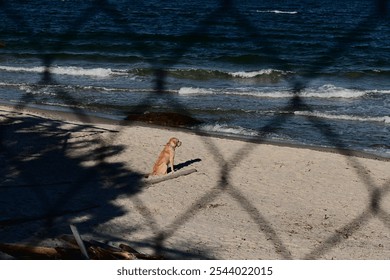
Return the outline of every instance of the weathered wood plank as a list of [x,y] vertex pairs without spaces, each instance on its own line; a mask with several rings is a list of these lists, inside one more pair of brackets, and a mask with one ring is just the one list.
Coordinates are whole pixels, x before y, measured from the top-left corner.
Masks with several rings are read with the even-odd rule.
[[152,176],[147,179],[144,180],[145,186],[146,189],[152,185],[160,183],[165,181],[183,176],[186,176],[198,171],[195,169],[188,169],[190,170],[177,171],[173,173],[170,173],[164,176]]

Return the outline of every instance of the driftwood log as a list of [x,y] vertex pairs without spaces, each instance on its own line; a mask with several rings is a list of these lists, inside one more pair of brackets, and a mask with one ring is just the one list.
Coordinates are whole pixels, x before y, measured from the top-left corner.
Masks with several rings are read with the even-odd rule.
[[82,256],[78,248],[67,248],[36,246],[20,244],[6,244],[0,243],[0,251],[5,253],[18,259],[46,260],[61,259],[67,259],[65,260],[74,259],[82,259]]
[[148,260],[163,259],[158,256],[152,256],[140,253],[128,245],[124,244],[120,244],[118,248],[92,239],[88,241],[83,240],[75,225],[69,225],[74,236],[68,235],[63,235],[59,236],[58,241],[63,244],[63,247],[59,246],[55,247],[37,246],[22,244],[12,244],[0,243],[0,253],[2,252],[17,259],[46,260],[50,260],[61,259],[66,260],[75,259],[79,260],[84,259],[107,260],[128,260],[141,259]]
[[[20,244],[8,244],[0,243],[0,251],[9,255],[17,259],[44,260],[81,260],[85,259],[74,237],[69,235],[63,235],[58,238],[65,243],[66,247],[54,247],[36,246]],[[90,259],[97,260],[133,260],[137,259],[150,260],[162,259],[162,257],[149,255],[140,253],[128,245],[120,244],[118,248],[95,240],[90,240],[88,241],[83,241]]]
[[150,185],[152,185],[165,181],[172,179],[177,178],[181,176],[185,176],[193,173],[198,171],[195,169],[188,169],[190,170],[177,171],[173,173],[170,173],[166,175],[162,176],[151,176],[146,179],[144,179],[145,187],[146,188],[150,187]]

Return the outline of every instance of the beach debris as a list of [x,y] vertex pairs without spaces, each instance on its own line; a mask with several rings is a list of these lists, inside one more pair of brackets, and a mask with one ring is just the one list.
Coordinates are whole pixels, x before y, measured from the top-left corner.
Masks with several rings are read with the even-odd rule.
[[198,169],[187,169],[189,170],[178,171],[162,176],[152,176],[147,179],[144,179],[145,187],[146,188],[150,187],[150,185],[152,185],[166,181],[172,179],[177,178],[181,176],[185,176],[191,174],[198,171],[196,170]]
[[60,235],[55,242],[63,245],[54,247],[44,246],[37,246],[22,244],[12,244],[0,243],[0,253],[4,253],[16,259],[47,260],[53,260],[57,259],[68,260],[79,260],[83,259],[104,260],[137,260],[135,259],[151,260],[164,259],[160,256],[153,256],[141,253],[137,251],[127,244],[121,244],[117,247],[92,239],[87,241],[83,240],[76,226],[71,224],[70,227],[73,235]]
[[0,251],[9,255],[17,259],[29,259],[38,260],[61,259],[80,259],[80,254],[78,249],[72,248],[63,248],[53,247],[35,246],[20,244],[10,244],[0,243]]
[[127,121],[132,121],[143,122],[156,125],[174,127],[188,127],[198,125],[202,123],[202,122],[190,116],[178,113],[172,112],[145,112],[143,113],[129,113],[125,119]]
[[[64,246],[57,247],[37,246],[21,244],[12,244],[0,243],[0,251],[16,259],[27,260],[80,260],[85,259],[85,255],[81,252],[78,244],[74,237],[70,235],[61,235],[58,241],[63,241]],[[164,259],[159,256],[153,256],[146,254],[140,253],[128,245],[124,244],[120,244],[118,248],[95,240],[83,241],[89,259],[96,260],[135,260],[139,259],[146,260],[153,260]]]

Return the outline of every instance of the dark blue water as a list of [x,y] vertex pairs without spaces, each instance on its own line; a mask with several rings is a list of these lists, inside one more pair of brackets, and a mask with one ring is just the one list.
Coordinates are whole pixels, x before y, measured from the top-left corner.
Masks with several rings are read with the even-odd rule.
[[378,5],[381,1],[358,0],[338,1],[324,0],[280,1],[116,1],[1,1],[0,9],[0,101],[16,103],[28,101],[29,105],[50,106],[70,110],[75,108],[122,119],[127,113],[137,111],[184,111],[205,122],[200,128],[210,132],[319,146],[341,147],[365,151],[390,157],[390,46],[389,7]]

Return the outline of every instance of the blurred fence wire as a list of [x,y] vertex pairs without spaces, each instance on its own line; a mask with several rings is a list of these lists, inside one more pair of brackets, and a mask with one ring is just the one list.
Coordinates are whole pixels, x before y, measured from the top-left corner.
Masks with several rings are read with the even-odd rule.
[[[67,130],[63,128],[60,120],[49,123],[44,118],[26,117],[21,123],[18,115],[1,112],[0,135],[0,171],[2,176],[0,186],[0,203],[11,200],[14,204],[8,212],[18,213],[18,217],[1,217],[2,209],[0,204],[0,239],[10,240],[10,228],[18,227],[31,233],[38,228],[42,237],[55,235],[59,233],[54,224],[68,221],[69,217],[76,217],[81,213],[89,213],[96,224],[108,221],[114,217],[127,214],[108,202],[122,195],[130,196],[137,193],[141,175],[128,170],[124,165],[113,163],[109,160],[112,156],[123,151],[123,147],[113,143],[121,129],[121,125],[109,138],[94,138],[91,143],[85,141],[81,136],[74,141],[70,141],[69,134],[87,133],[87,135],[99,135],[108,131],[91,125],[68,124]],[[191,207],[179,215],[168,228],[155,227],[153,213],[137,196],[132,197],[143,210],[139,213],[149,220],[155,234],[154,243],[150,244],[156,255],[164,254],[166,242],[177,233],[180,227],[200,211],[197,205],[211,203],[223,194],[229,196],[239,203],[240,207],[249,214],[251,220],[267,238],[281,259],[291,259],[288,247],[281,238],[276,227],[235,187],[230,178],[231,172],[251,154],[253,145],[249,144],[235,152],[233,156],[226,158],[218,147],[211,142],[205,142],[211,156],[220,163],[221,168],[220,177],[215,188],[207,192]],[[357,176],[366,186],[370,199],[359,216],[352,220],[302,258],[317,259],[322,257],[335,246],[343,241],[346,233],[351,234],[361,226],[368,223],[373,219],[378,219],[390,230],[390,214],[381,208],[382,198],[390,191],[390,179],[383,185],[377,185],[368,173],[360,172],[366,168],[345,149],[346,145],[339,138],[330,125],[318,119],[307,117],[312,126],[316,129],[336,147],[355,168]],[[313,111],[312,107],[301,97],[301,93],[321,69],[332,65],[347,52],[352,43],[363,38],[369,26],[374,27],[378,20],[388,17],[388,1],[384,0],[372,1],[374,9],[371,14],[342,36],[337,38],[322,58],[313,61],[303,80],[290,80],[290,87],[293,94],[283,111]],[[180,102],[172,95],[166,94],[167,84],[167,69],[177,64],[186,53],[190,51],[192,42],[183,42],[162,62],[146,44],[137,41],[136,48],[143,57],[147,58],[154,71],[155,78],[153,87],[155,91],[144,97],[135,110],[144,112],[148,110],[151,100],[158,94],[176,110],[191,115],[186,105]],[[200,21],[196,29],[185,35],[192,37],[206,33],[222,18],[229,17],[238,22],[243,35],[257,43],[261,41],[265,54],[275,60],[282,61],[281,56],[252,23],[236,6],[234,0],[221,0],[217,8]],[[66,45],[59,41],[54,52],[46,53],[41,39],[34,31],[26,19],[28,15],[20,13],[12,1],[0,0],[0,9],[3,17],[7,17],[15,26],[29,34],[27,44],[34,44],[44,69],[37,84],[44,85],[57,84],[51,70],[56,57],[55,51],[60,51]],[[137,32],[132,26],[131,21],[115,4],[105,0],[90,1],[90,6],[80,14],[79,18],[70,24],[63,37],[71,40],[77,37],[78,31],[98,14],[103,14],[110,18],[128,34],[130,39],[137,37]],[[64,89],[57,89],[56,94],[59,99],[69,105],[77,119],[87,124],[90,116],[76,104],[80,102]],[[275,117],[261,128],[261,132],[273,132],[290,117],[289,113]],[[34,102],[34,93],[26,92],[15,107],[15,111],[21,111]],[[28,204],[31,208],[40,209],[40,216],[17,212],[18,204]],[[67,157],[68,150],[92,147],[92,153],[82,153],[74,157]],[[107,202],[104,213],[97,211],[99,199]],[[50,173],[48,181],[42,182],[40,176],[44,172]],[[81,163],[93,160],[97,162],[95,166],[85,166]],[[6,184],[7,178],[18,178],[13,185]],[[15,143],[21,133],[24,137],[21,143]],[[28,225],[36,222],[37,227],[30,229]],[[259,142],[265,140],[259,135]],[[93,199],[89,196],[94,193]]]

